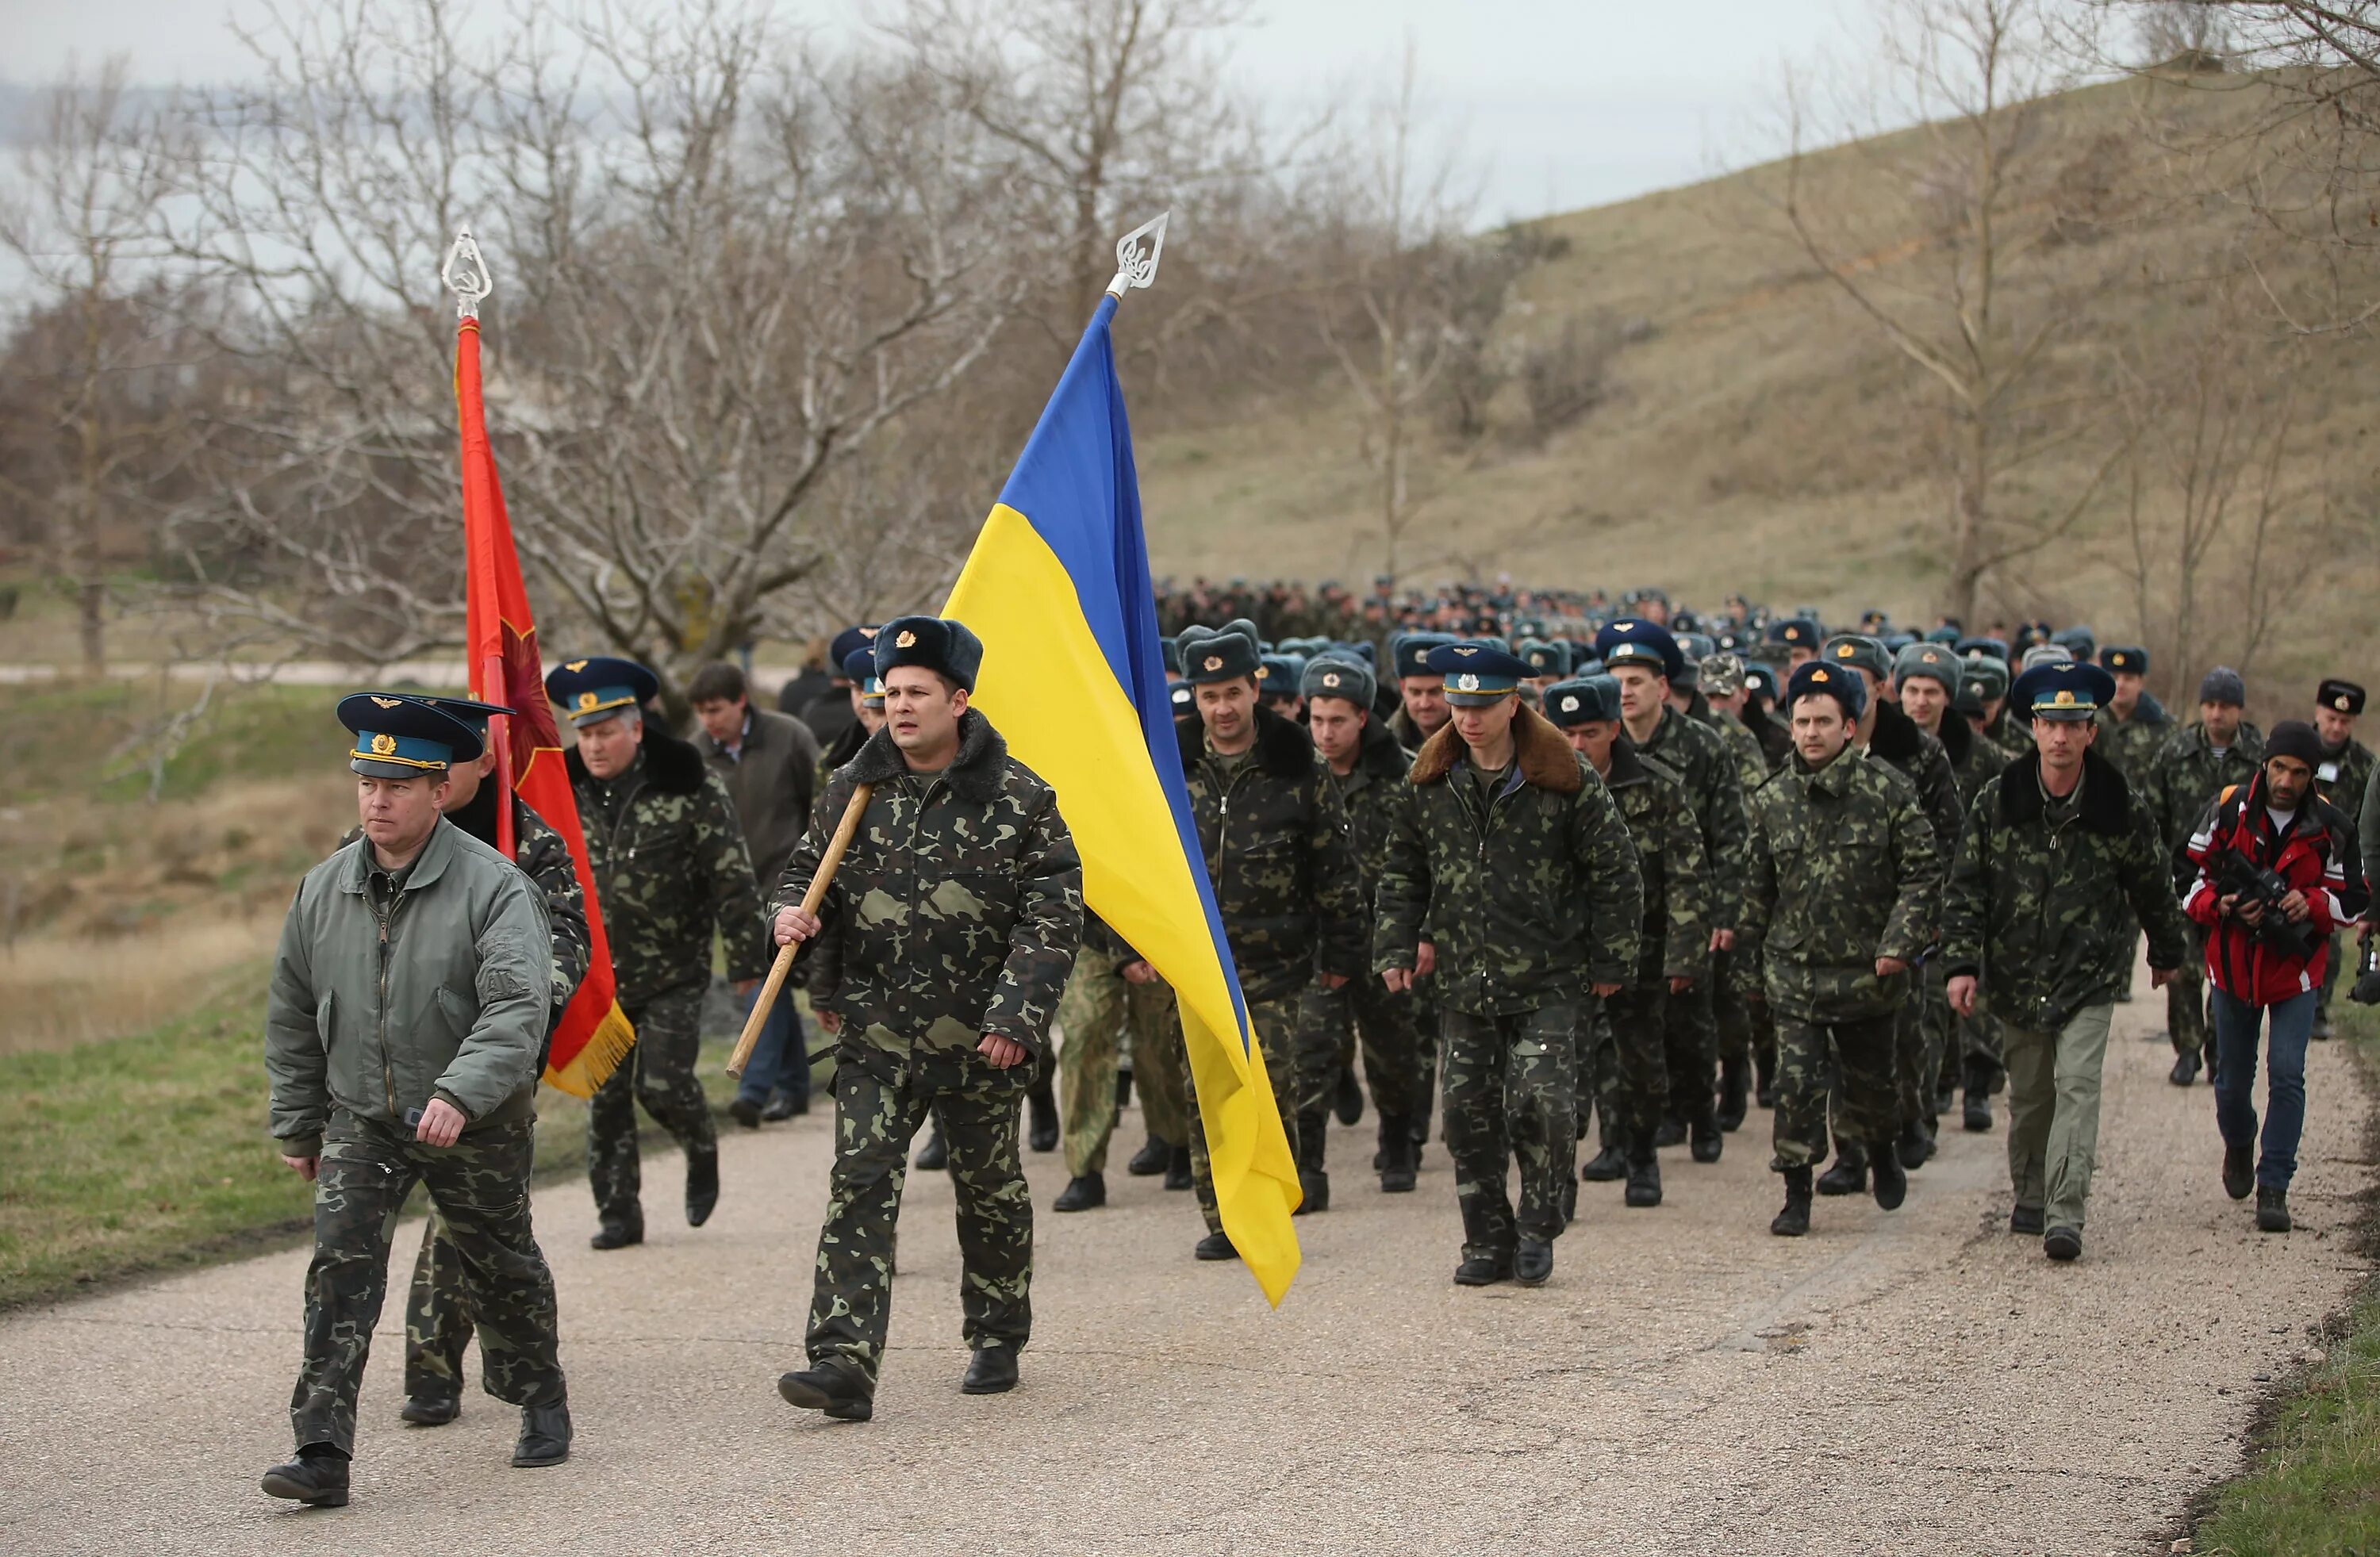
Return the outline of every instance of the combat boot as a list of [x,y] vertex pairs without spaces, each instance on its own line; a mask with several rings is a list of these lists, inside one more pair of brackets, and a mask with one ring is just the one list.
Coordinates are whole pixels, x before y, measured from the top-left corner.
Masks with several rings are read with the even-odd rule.
[[802,1370],[782,1374],[778,1386],[782,1398],[796,1407],[820,1411],[832,1419],[867,1422],[872,1416],[872,1395],[861,1380],[848,1369],[833,1362],[820,1361]]
[[1719,1129],[1732,1133],[1742,1125],[1749,1110],[1750,1062],[1746,1056],[1732,1056],[1722,1059],[1717,1117]]
[[1518,1241],[1512,1263],[1512,1279],[1517,1285],[1527,1287],[1542,1286],[1549,1277],[1553,1267],[1553,1245],[1548,1241],[1523,1237]]
[[318,1507],[343,1507],[349,1503],[349,1458],[326,1444],[305,1444],[292,1461],[272,1467],[261,1477],[261,1487],[267,1495]]
[[948,1165],[948,1151],[938,1119],[932,1126],[927,1143],[917,1155],[914,1165],[918,1171],[930,1172],[945,1169]]
[[400,1411],[400,1419],[411,1426],[432,1427],[452,1423],[459,1415],[459,1394],[421,1393],[408,1394]]
[[1318,1167],[1301,1169],[1299,1177],[1302,1192],[1301,1202],[1293,1215],[1304,1215],[1327,1212],[1330,1205],[1330,1187],[1327,1172]]
[[1696,1164],[1714,1164],[1719,1161],[1723,1151],[1724,1138],[1714,1105],[1706,1101],[1691,1124],[1691,1157]]
[[596,1234],[590,1237],[590,1248],[599,1251],[608,1251],[643,1243],[644,1230],[640,1215],[631,1217],[602,1220]]
[[2168,1077],[2170,1083],[2180,1087],[2187,1087],[2194,1083],[2201,1068],[2201,1056],[2197,1050],[2184,1050],[2179,1052]]
[[1873,1191],[1876,1203],[1884,1211],[1897,1210],[1904,1201],[1908,1185],[1907,1175],[1890,1142],[1870,1142],[1867,1151],[1873,1176]]
[[1005,1393],[1014,1388],[1018,1379],[1017,1353],[1012,1346],[995,1344],[988,1344],[974,1349],[961,1383],[962,1394],[976,1395]]
[[1172,1153],[1172,1148],[1160,1138],[1150,1134],[1142,1147],[1127,1163],[1126,1171],[1132,1177],[1155,1177],[1165,1173]]
[[1351,1128],[1360,1122],[1364,1109],[1364,1094],[1353,1067],[1348,1065],[1340,1069],[1333,1097],[1333,1110],[1342,1125]]
[[1453,1276],[1455,1285],[1469,1286],[1485,1286],[1512,1279],[1513,1273],[1512,1257],[1466,1257],[1458,1265]]
[[1207,1235],[1194,1248],[1194,1257],[1200,1261],[1220,1261],[1237,1259],[1236,1248],[1227,1233],[1218,1231]]
[[1663,1195],[1658,1154],[1647,1141],[1641,1139],[1627,1159],[1624,1202],[1628,1207],[1641,1209],[1659,1206]]
[[1784,1169],[1786,1198],[1784,1206],[1771,1223],[1770,1231],[1775,1236],[1798,1237],[1806,1234],[1809,1228],[1813,1199],[1812,1169],[1806,1165]]
[[2255,1220],[2258,1230],[2265,1233],[2289,1233],[2293,1225],[2287,1203],[2287,1190],[2283,1188],[2258,1186],[2256,1191],[2257,1203]]
[[1628,1171],[1628,1159],[1617,1144],[1609,1144],[1581,1166],[1580,1178],[1592,1182],[1616,1181],[1625,1177]]
[[2041,1206],[2031,1206],[2017,1202],[2012,1208],[2010,1222],[2010,1231],[2014,1235],[2037,1237],[2044,1235],[2046,1225],[2046,1209]]
[[717,1152],[714,1146],[708,1149],[687,1149],[686,1159],[686,1215],[689,1226],[698,1228],[705,1225],[714,1211],[720,1195],[719,1164]]
[[526,1406],[522,1410],[522,1424],[511,1462],[516,1467],[540,1467],[559,1464],[567,1458],[573,1432],[566,1399],[545,1405]]
[[1028,1126],[1027,1143],[1032,1152],[1045,1153],[1056,1150],[1061,1140],[1057,1107],[1050,1080],[1046,1075],[1033,1082],[1026,1094]]
[[1186,1146],[1172,1147],[1162,1188],[1168,1190],[1188,1190],[1194,1187],[1194,1176],[1190,1152]]
[[1970,1060],[1962,1066],[1963,1103],[1962,1127],[1969,1132],[1989,1132],[1994,1123],[1990,1101],[1990,1075],[1988,1067]]
[[1912,1119],[1904,1125],[1891,1153],[1896,1156],[1899,1165],[1904,1170],[1914,1171],[1923,1166],[1934,1154],[1935,1143],[1924,1121]]
[[1838,1152],[1836,1164],[1817,1178],[1815,1188],[1817,1193],[1831,1196],[1845,1196],[1857,1194],[1866,1188],[1868,1166],[1864,1151],[1855,1145],[1844,1143]]
[[2255,1189],[2253,1146],[2226,1144],[2222,1169],[2222,1183],[2228,1197],[2236,1201],[2243,1200]]
[[1682,1117],[1672,1114],[1665,1114],[1657,1129],[1655,1140],[1657,1147],[1663,1148],[1671,1147],[1684,1142],[1687,1138],[1687,1126]]
[[1052,1203],[1052,1210],[1059,1213],[1073,1213],[1105,1206],[1106,1201],[1103,1175],[1096,1171],[1072,1178]]
[[1390,1121],[1394,1129],[1384,1131],[1383,1152],[1388,1165],[1380,1172],[1381,1189],[1388,1193],[1412,1192],[1416,1187],[1418,1149],[1411,1140],[1404,1118],[1397,1117]]

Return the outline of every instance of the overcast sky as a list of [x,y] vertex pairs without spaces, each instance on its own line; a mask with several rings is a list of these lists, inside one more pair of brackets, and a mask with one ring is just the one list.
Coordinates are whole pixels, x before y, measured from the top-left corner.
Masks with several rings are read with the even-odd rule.
[[[1486,169],[1482,218],[1523,216],[1604,202],[1694,180],[1772,150],[1760,134],[1786,56],[1842,36],[1840,18],[1861,14],[1860,0],[1699,0],[1690,35],[1679,30],[1683,6],[1633,0],[1258,0],[1258,21],[1238,47],[1245,79],[1272,99],[1292,103],[1328,81],[1393,71],[1409,28],[1418,45],[1424,87],[1447,122],[1463,126],[1465,151]],[[136,79],[155,84],[220,80],[243,73],[249,60],[223,22],[235,6],[252,12],[256,0],[0,0],[1,72],[18,85],[33,84],[78,54],[88,65],[114,52],[129,52]],[[856,15],[852,0],[787,1],[786,13],[833,29]],[[482,0],[488,17],[502,18],[507,0]]]

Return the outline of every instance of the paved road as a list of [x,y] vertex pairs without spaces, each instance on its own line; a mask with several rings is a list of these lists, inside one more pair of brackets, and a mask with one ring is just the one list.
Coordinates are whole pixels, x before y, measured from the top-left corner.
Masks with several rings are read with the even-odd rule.
[[[2344,1053],[2318,1044],[2294,1236],[2263,1238],[2218,1187],[2209,1091],[2166,1084],[2167,1052],[2136,1037],[2160,1002],[2121,1007],[2087,1258],[2059,1268],[2008,1233],[2001,1135],[1952,1137],[1899,1213],[1826,1200],[1806,1240],[1772,1239],[1763,1116],[1709,1168],[1670,1153],[1666,1205],[1625,1213],[1616,1187],[1592,1187],[1544,1290],[1452,1288],[1459,1227],[1444,1153],[1433,1145],[1419,1194],[1390,1200],[1366,1182],[1368,1125],[1335,1135],[1337,1209],[1301,1223],[1307,1262],[1285,1308],[1270,1313],[1240,1269],[1193,1263],[1190,1199],[1117,1174],[1109,1210],[1040,1221],[1038,1337],[1014,1396],[962,1397],[949,1186],[929,1176],[913,1183],[891,1354],[873,1424],[842,1427],[782,1406],[772,1382],[796,1362],[829,1139],[815,1117],[729,1141],[722,1207],[699,1232],[656,1213],[644,1249],[594,1256],[589,1200],[575,1185],[543,1191],[539,1219],[561,1284],[579,1444],[567,1466],[531,1473],[505,1465],[516,1416],[476,1394],[459,1424],[426,1432],[395,1424],[401,1336],[385,1320],[366,1392],[353,1507],[294,1511],[261,1497],[254,1478],[287,1448],[283,1406],[296,1360],[302,1253],[274,1255],[0,1322],[0,1549],[9,1552],[761,1552],[837,1546],[933,1553],[1490,1551],[1761,1553],[2149,1551],[2204,1482],[2233,1470],[2263,1377],[2284,1378],[2355,1275],[2350,1198],[2370,1189],[2362,1100]],[[652,1207],[674,1205],[681,1179],[674,1158],[648,1168]],[[1044,1207],[1063,1170],[1043,1156],[1031,1168]]]

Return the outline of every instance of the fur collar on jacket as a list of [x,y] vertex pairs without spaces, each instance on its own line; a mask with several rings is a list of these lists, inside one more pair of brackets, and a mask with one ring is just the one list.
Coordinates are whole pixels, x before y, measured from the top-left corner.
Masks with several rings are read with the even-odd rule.
[[[2089,831],[2107,836],[2119,836],[2130,828],[2131,805],[2129,784],[2120,771],[2095,751],[2085,752],[2080,819]],[[2030,751],[2011,760],[1998,776],[1998,814],[2004,825],[2023,826],[2039,820],[2044,810],[2038,751]]]
[[[1312,742],[1302,725],[1259,706],[1256,710],[1256,741],[1253,752],[1262,771],[1269,777],[1289,781],[1313,775],[1316,758]],[[1204,720],[1195,717],[1176,722],[1180,756],[1185,772],[1196,766],[1207,752]]]
[[1876,719],[1869,748],[1871,754],[1896,766],[1920,759],[1924,749],[1925,731],[1892,702],[1878,699],[1876,705]]
[[[1516,760],[1525,782],[1535,787],[1563,796],[1578,794],[1584,783],[1580,759],[1556,728],[1540,714],[1524,704],[1519,706],[1512,726]],[[1411,768],[1411,779],[1416,786],[1440,782],[1468,750],[1451,721],[1426,742]]]
[[1391,780],[1402,778],[1407,769],[1410,759],[1382,719],[1368,720],[1364,731],[1356,761],[1356,769],[1377,778]]
[[[960,742],[956,756],[942,776],[955,795],[971,803],[987,803],[999,796],[1005,779],[1007,751],[1004,740],[979,711],[970,708],[962,716],[959,727]],[[869,737],[845,768],[854,783],[881,783],[907,772],[905,762],[891,739],[889,724]]]
[[[709,768],[698,748],[668,733],[649,717],[646,721],[642,750],[647,783],[664,793],[683,795],[696,793],[702,788]],[[591,778],[575,746],[565,753],[565,768],[574,785],[591,781]]]

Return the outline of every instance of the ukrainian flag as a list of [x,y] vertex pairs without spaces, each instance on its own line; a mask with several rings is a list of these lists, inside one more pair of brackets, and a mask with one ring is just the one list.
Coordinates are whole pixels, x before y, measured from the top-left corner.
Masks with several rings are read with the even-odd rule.
[[1301,1261],[1289,1216],[1300,1195],[1293,1157],[1248,1020],[1191,815],[1165,681],[1129,430],[1110,335],[1117,297],[1103,299],[981,531],[943,612],[966,623],[985,645],[975,701],[1003,734],[1013,754],[1053,786],[1083,861],[1086,899],[1176,991],[1222,1220],[1242,1259],[1275,1306],[1286,1293]]

